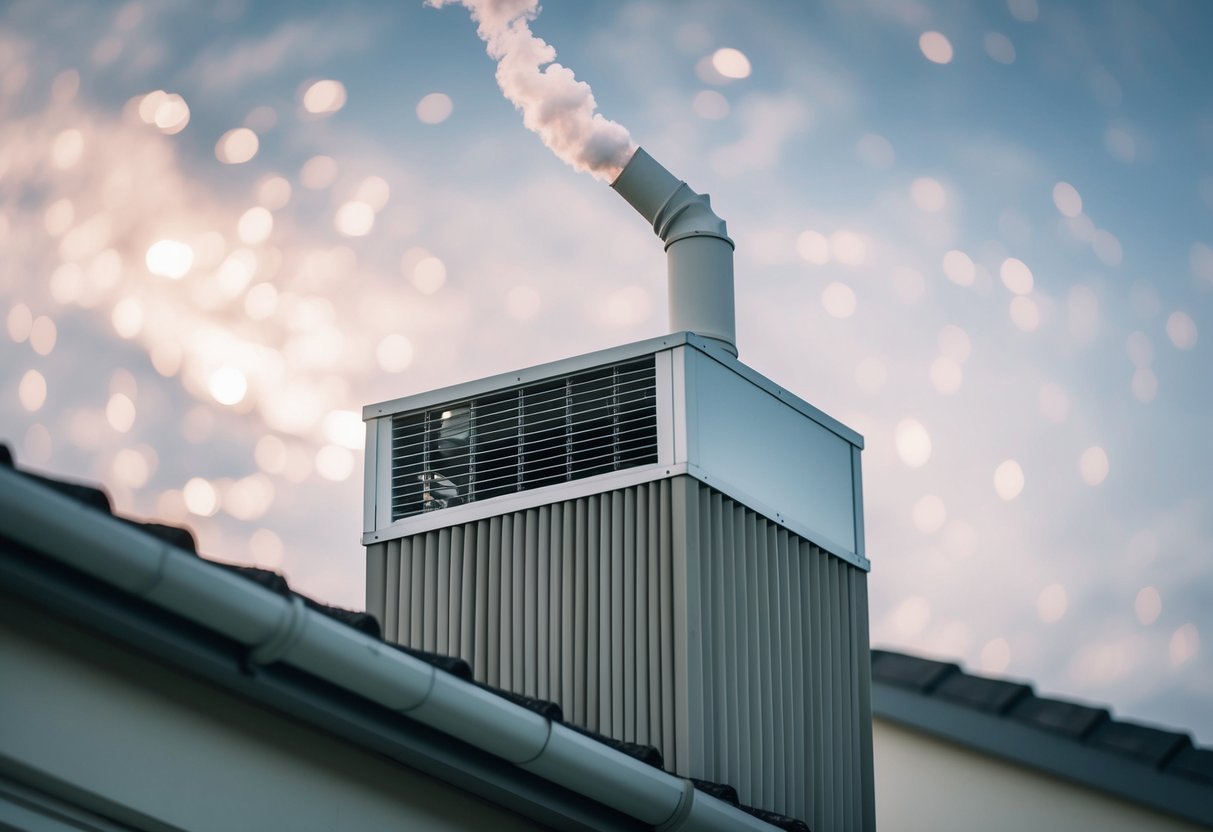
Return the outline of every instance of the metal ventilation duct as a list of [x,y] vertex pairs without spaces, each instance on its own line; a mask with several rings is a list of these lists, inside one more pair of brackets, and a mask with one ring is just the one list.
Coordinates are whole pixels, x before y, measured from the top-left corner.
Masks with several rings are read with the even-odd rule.
[[734,242],[727,236],[726,223],[712,211],[709,195],[696,193],[657,162],[640,147],[611,186],[651,223],[656,234],[665,242],[667,255],[669,316],[671,332],[689,331],[719,343],[733,356],[737,355],[735,327],[733,263]]

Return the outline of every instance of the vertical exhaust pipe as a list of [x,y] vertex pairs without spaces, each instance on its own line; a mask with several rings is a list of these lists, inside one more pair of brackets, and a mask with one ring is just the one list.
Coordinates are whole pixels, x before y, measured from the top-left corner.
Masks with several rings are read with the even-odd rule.
[[733,263],[734,243],[727,235],[725,222],[712,211],[709,195],[696,193],[639,147],[611,186],[647,220],[664,243],[667,255],[669,318],[672,332],[689,331],[716,341],[736,357]]

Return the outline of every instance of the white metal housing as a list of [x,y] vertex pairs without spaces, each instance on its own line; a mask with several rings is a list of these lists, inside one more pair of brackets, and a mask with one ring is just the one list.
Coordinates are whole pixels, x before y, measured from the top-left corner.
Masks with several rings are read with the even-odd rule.
[[[835,556],[867,571],[869,567],[864,548],[860,451],[864,443],[858,434],[749,368],[716,343],[689,333],[680,333],[366,407],[363,416],[367,424],[366,479],[363,544],[368,545],[509,512],[681,475],[690,476],[756,511]],[[393,479],[438,476],[416,468],[405,470],[394,450],[393,427],[426,411],[449,417],[466,403],[517,390],[524,393],[589,370],[628,364],[648,355],[653,358],[652,417],[656,446],[648,461],[591,476],[535,487],[520,477],[514,491],[468,502],[470,490],[456,475],[444,490],[460,500],[431,500],[431,508],[402,518],[393,507]],[[527,443],[526,415],[513,436]],[[575,442],[577,426],[570,420],[569,429]]]

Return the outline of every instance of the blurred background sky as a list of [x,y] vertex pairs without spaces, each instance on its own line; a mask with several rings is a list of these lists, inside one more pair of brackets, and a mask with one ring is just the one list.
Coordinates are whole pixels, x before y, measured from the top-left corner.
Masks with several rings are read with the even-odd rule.
[[[1033,681],[1041,692],[1112,704],[1117,715],[1184,728],[1213,744],[1213,371],[1213,6],[1205,2],[832,0],[817,2],[550,2],[531,26],[595,92],[602,114],[621,123],[665,166],[711,196],[737,242],[738,343],[743,361],[863,433],[873,642]],[[646,224],[609,188],[553,158],[502,96],[467,11],[412,2],[27,2],[0,5],[0,433],[22,465],[105,485],[118,511],[190,525],[207,556],[281,569],[299,590],[344,606],[363,607],[361,406],[664,333],[664,252]]]

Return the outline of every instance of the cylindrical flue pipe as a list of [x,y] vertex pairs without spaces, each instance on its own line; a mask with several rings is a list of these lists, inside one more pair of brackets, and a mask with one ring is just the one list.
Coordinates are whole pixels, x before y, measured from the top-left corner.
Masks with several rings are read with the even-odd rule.
[[727,236],[725,222],[712,211],[708,195],[694,192],[639,147],[611,186],[651,223],[657,235],[664,241],[667,254],[669,313],[671,331],[689,331],[718,342],[732,354],[737,356],[733,284],[733,241]]

